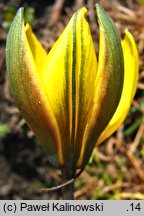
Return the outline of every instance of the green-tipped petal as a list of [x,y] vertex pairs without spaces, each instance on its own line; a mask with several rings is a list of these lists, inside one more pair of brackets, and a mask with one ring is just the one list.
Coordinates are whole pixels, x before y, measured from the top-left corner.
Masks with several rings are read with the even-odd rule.
[[91,104],[93,96],[95,79],[97,66],[95,52],[89,26],[84,16],[86,12],[86,8],[83,8],[74,14],[69,23],[60,37],[54,45],[51,50],[47,57],[46,64],[43,70],[43,80],[45,87],[49,99],[55,116],[57,120],[61,136],[62,144],[62,150],[65,162],[68,165],[74,166],[79,157],[81,149],[83,134]]
[[123,64],[124,66],[123,60],[123,56],[120,39],[116,28],[114,24],[110,18],[102,8],[97,4],[96,7],[98,20],[100,28],[100,46],[98,66],[98,70],[95,83],[95,90],[93,100],[93,104],[89,116],[84,134],[82,147],[83,147],[80,159],[78,165],[81,166],[81,164],[85,165],[87,162],[91,154],[97,140],[101,133],[105,128],[112,117],[118,105],[121,95],[123,84],[123,77],[124,71]]
[[25,31],[23,16],[23,10],[24,9],[20,8],[12,24],[8,35],[6,49],[6,57],[7,67],[10,84],[11,90],[15,101],[22,115],[26,120],[28,124],[34,132],[37,137],[43,144],[47,150],[48,155],[54,159],[57,163],[57,151],[59,156],[59,160],[64,160],[60,157],[61,153],[61,146],[59,132],[56,120],[54,116],[42,82],[41,75],[37,69],[37,65],[35,61],[35,58],[32,51],[28,41],[27,35]]
[[125,37],[123,41],[122,40],[122,45],[124,57],[124,71],[125,69],[124,78],[124,84],[121,98],[119,104],[115,113],[108,125],[99,138],[97,142],[97,145],[101,143],[113,133],[115,132],[122,123],[126,117],[129,111],[131,104],[132,101],[136,91],[138,80],[138,54],[135,42],[133,37],[127,29],[125,32]]

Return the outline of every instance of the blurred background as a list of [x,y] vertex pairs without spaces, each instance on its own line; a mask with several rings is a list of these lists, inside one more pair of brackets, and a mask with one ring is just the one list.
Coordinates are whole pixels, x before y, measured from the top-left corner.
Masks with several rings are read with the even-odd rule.
[[135,38],[139,54],[140,71],[138,88],[129,113],[126,119],[117,132],[97,148],[94,151],[88,166],[75,183],[75,199],[144,199],[144,0],[102,0],[98,1],[94,0],[54,0],[56,1],[48,0],[0,0],[0,199],[61,199],[61,190],[45,193],[38,192],[38,188],[44,188],[56,186],[61,184],[61,178],[59,170],[55,170],[49,163],[45,154],[24,121],[19,114],[18,110],[15,106],[9,91],[9,86],[7,78],[7,74],[5,64],[5,49],[6,39],[9,28],[17,10],[22,5],[25,9],[25,20],[32,25],[33,30],[44,47],[48,52],[65,27],[73,13],[82,6],[86,6],[88,9],[87,19],[90,25],[91,30],[97,54],[98,52],[99,34],[94,5],[95,3],[99,3],[108,13],[111,16],[120,32],[122,38],[123,37],[125,28],[128,28]]

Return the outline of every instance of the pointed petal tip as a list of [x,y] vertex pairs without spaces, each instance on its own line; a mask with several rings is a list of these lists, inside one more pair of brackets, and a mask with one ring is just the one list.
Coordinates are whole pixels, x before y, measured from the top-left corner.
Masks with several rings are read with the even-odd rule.
[[95,5],[96,11],[98,16],[100,16],[102,12],[106,13],[105,12],[104,10],[97,2]]
[[22,18],[24,17],[24,8],[22,7],[20,7],[17,12],[16,14],[16,18],[18,16]]
[[[79,14],[83,16],[87,13],[87,8],[86,7],[82,7],[79,11],[78,9]],[[76,13],[77,13],[77,12],[76,11]]]
[[101,8],[101,7],[97,2],[95,5],[96,10],[102,9]]
[[24,21],[24,8],[22,7],[20,7],[17,12],[14,18],[11,26],[9,32],[11,32],[11,30],[15,31],[15,28],[18,28],[23,25]]
[[87,9],[88,8],[84,7],[80,10],[85,14],[87,11]]
[[25,26],[25,32],[27,32],[30,28],[31,30],[31,26],[27,23]]

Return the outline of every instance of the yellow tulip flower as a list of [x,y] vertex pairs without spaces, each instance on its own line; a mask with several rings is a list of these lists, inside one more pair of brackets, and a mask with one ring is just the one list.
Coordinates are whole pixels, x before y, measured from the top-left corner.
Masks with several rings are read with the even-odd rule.
[[15,102],[19,109],[21,114],[25,119],[27,123],[43,146],[47,153],[49,159],[54,165],[71,169],[81,168],[86,165],[91,155],[93,148],[104,140],[116,130],[125,118],[129,110],[136,88],[138,77],[138,56],[136,46],[132,35],[127,31],[121,46],[121,41],[115,25],[105,11],[98,5],[98,4],[96,5],[97,17],[100,29],[100,43],[98,63],[96,57],[94,46],[88,23],[84,16],[87,11],[85,7],[77,11],[73,16],[65,29],[48,54],[45,51],[32,31],[30,25],[24,25],[23,8],[19,9],[9,31],[6,48],[6,59],[8,75],[12,94]]

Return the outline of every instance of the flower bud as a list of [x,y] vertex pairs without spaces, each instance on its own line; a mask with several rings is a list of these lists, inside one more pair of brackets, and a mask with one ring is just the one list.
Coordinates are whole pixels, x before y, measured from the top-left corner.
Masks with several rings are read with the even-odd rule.
[[[19,9],[9,31],[6,48],[6,58],[7,68],[11,91],[15,102],[25,120],[36,136],[46,151],[49,159],[54,165],[74,169],[84,167],[87,163],[96,144],[107,137],[107,132],[101,137],[103,133],[107,128],[113,117],[121,100],[121,96],[125,83],[124,79],[127,67],[124,68],[123,54],[122,47],[129,46],[128,44],[121,46],[121,41],[114,23],[104,10],[97,4],[96,7],[98,21],[100,29],[100,43],[98,63],[96,57],[93,41],[88,23],[85,18],[86,8],[77,11],[73,16],[65,29],[48,54],[44,50],[29,26],[24,24],[23,8]],[[128,102],[129,107],[134,94],[132,94],[131,98]],[[115,126],[108,134],[117,129]],[[123,109],[120,114],[123,115]]]

